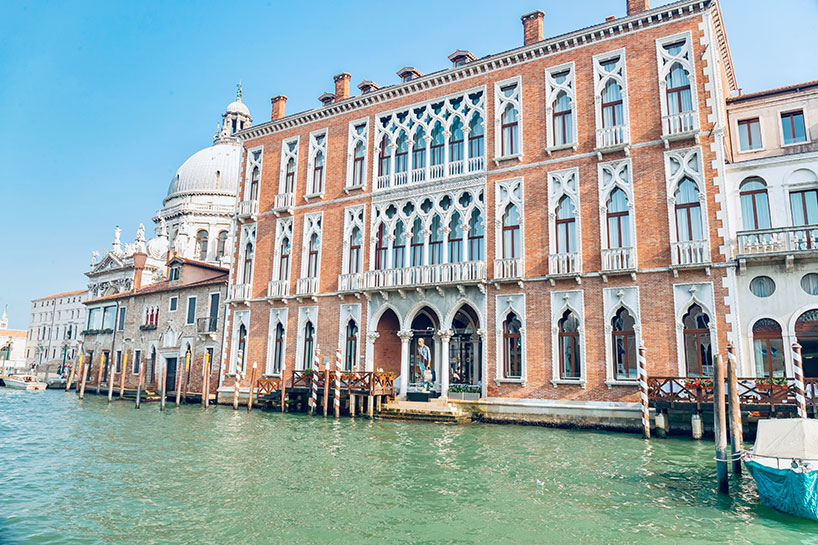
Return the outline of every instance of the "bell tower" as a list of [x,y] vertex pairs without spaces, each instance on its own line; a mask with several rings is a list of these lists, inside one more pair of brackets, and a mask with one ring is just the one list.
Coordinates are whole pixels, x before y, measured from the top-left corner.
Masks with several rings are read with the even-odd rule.
[[218,141],[233,138],[235,133],[250,126],[252,122],[252,118],[250,115],[249,109],[242,101],[242,88],[240,82],[237,86],[237,93],[236,100],[230,104],[222,115],[222,122],[220,130],[214,141]]

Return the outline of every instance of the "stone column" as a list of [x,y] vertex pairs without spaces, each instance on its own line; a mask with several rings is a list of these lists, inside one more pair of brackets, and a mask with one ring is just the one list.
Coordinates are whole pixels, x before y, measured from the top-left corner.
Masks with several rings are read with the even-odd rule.
[[441,398],[445,400],[448,398],[448,393],[450,376],[449,345],[452,334],[451,330],[441,330],[439,333],[441,346],[440,371]]
[[366,335],[367,344],[365,354],[365,370],[370,372],[375,370],[374,365],[374,345],[375,341],[379,338],[379,333],[376,331],[369,331]]
[[400,330],[397,335],[401,338],[401,365],[400,388],[400,399],[406,400],[409,381],[409,358],[410,343],[413,337],[413,332],[410,330]]

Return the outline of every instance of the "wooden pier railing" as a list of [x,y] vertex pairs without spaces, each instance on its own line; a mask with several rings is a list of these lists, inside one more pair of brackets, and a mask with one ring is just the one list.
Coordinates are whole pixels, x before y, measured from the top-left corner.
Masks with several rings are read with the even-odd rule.
[[[697,410],[701,410],[702,406],[713,406],[713,394],[712,379],[680,377],[648,377],[648,397],[651,405],[659,408],[695,405]],[[785,379],[737,378],[738,397],[743,410],[756,411],[792,411],[796,410],[795,383],[793,378],[787,378],[785,384],[781,384]],[[811,408],[815,416],[818,403],[818,378],[805,378],[805,394],[807,406]]]
[[270,377],[268,378],[261,378],[256,381],[256,398],[259,399],[263,396],[272,394],[275,391],[280,391],[281,387],[281,377]]

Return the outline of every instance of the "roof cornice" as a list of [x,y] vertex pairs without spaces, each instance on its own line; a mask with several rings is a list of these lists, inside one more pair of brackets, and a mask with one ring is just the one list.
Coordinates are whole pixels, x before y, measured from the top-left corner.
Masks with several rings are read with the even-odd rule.
[[605,22],[524,46],[478,59],[461,66],[442,70],[411,80],[313,109],[301,112],[244,129],[235,134],[242,142],[283,131],[362,108],[396,99],[433,88],[558,53],[640,30],[653,25],[662,24],[672,19],[703,12],[712,6],[716,6],[714,21],[720,51],[731,87],[736,85],[720,11],[717,0],[679,0],[672,3],[639,13]]

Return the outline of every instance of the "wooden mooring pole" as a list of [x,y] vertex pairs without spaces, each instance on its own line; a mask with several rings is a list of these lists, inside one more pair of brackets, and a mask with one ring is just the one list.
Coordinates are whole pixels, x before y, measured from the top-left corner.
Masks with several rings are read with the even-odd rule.
[[76,373],[77,368],[82,366],[83,360],[83,354],[80,354],[79,363],[75,362],[71,367],[71,371],[70,371],[68,380],[66,384],[66,392],[68,392],[76,374],[79,381],[79,377]]
[[792,345],[793,357],[793,372],[795,384],[795,393],[797,408],[797,413],[799,418],[807,418],[807,411],[805,399],[805,390],[801,346],[797,341]]
[[87,378],[90,371],[91,366],[91,362],[89,357],[89,363],[82,365],[82,372],[81,385],[79,391],[79,399],[83,399],[84,397],[85,390]]
[[144,358],[139,357],[139,371],[138,378],[137,391],[135,403],[135,408],[140,409],[142,388],[144,379]]
[[186,351],[185,363],[183,371],[182,386],[182,402],[187,403],[188,389],[188,385],[190,380],[191,362],[192,355],[191,351]]
[[737,359],[735,353],[735,346],[729,342],[727,346],[728,358],[727,378],[728,382],[728,396],[730,415],[731,447],[732,457],[732,466],[734,475],[741,475],[742,469],[742,463],[740,454],[743,449],[743,428],[741,410],[738,394],[737,371]]
[[208,353],[206,350],[204,358],[204,378],[203,385],[202,402],[205,408],[209,407],[210,367],[209,351]]
[[281,412],[285,413],[287,409],[286,403],[287,399],[286,383],[285,374],[286,367],[284,366],[282,367],[280,387],[281,395]]
[[108,402],[110,403],[113,398],[113,391],[114,379],[116,371],[116,367],[114,365],[110,370],[109,374],[108,383]]
[[161,386],[161,390],[160,411],[164,411],[166,402],[167,392],[167,360],[162,364]]
[[252,411],[253,399],[253,395],[255,386],[256,378],[257,366],[257,362],[254,362],[252,367],[250,385],[247,408],[248,412]]
[[714,426],[716,450],[717,476],[719,491],[722,493],[729,493],[727,461],[727,440],[725,394],[725,367],[719,355],[717,353],[714,357],[715,376],[714,381],[713,397],[714,409]]
[[179,407],[181,403],[181,387],[183,379],[181,369],[181,364],[177,358],[176,363],[176,383],[175,387],[176,391],[175,402],[176,406]]
[[102,352],[100,359],[100,363],[97,377],[96,390],[96,394],[99,395],[101,390],[101,384],[103,372],[105,361],[105,352]]
[[128,354],[126,350],[123,355],[122,365],[120,377],[119,399],[124,399],[125,380],[125,376],[127,367]]
[[646,349],[643,343],[639,348],[638,353],[638,376],[640,392],[640,398],[642,410],[642,426],[643,436],[648,439],[650,438],[650,415],[648,391],[648,380],[646,368]]

